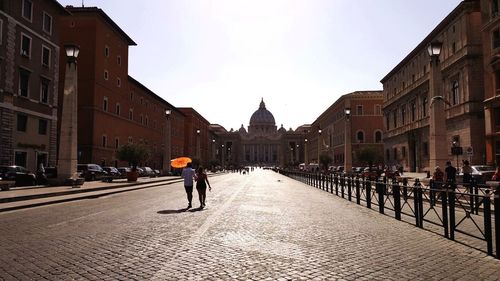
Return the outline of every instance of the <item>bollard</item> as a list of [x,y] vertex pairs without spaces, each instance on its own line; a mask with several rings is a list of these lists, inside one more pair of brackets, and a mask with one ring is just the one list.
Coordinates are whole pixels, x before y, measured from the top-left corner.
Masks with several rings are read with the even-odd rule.
[[493,255],[492,232],[491,219],[491,209],[490,194],[490,190],[486,190],[484,200],[483,198],[484,216],[484,226],[485,234],[484,232],[485,239],[487,243],[487,251],[488,255],[494,256]]
[[415,222],[415,224],[418,228],[420,225],[420,220],[419,222],[420,216],[419,204],[418,199],[418,191],[419,187],[416,181],[415,184],[413,186],[414,204]]
[[392,185],[392,190],[394,201],[395,217],[397,220],[401,220],[401,210],[400,191],[400,187],[395,180],[393,180]]

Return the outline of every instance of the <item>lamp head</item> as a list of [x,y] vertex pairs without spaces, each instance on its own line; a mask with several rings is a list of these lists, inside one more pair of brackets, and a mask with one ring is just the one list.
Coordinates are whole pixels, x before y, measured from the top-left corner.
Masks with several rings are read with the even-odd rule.
[[434,41],[430,43],[427,49],[428,53],[430,57],[438,57],[440,54],[442,46],[442,42],[438,41]]
[[73,62],[75,62],[78,57],[80,49],[78,45],[74,44],[65,44],[64,46],[68,60],[68,61]]

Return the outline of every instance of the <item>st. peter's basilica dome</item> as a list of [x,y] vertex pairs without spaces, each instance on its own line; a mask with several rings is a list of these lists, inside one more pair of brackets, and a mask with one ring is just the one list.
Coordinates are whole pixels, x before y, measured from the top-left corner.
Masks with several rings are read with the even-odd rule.
[[250,126],[254,126],[267,125],[275,126],[275,121],[274,117],[272,113],[266,109],[264,101],[262,100],[258,110],[253,113],[250,120]]

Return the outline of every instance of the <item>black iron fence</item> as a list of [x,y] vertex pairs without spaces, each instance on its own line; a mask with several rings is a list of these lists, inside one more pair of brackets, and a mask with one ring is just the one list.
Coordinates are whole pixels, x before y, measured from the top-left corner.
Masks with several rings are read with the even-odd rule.
[[420,228],[440,234],[447,238],[461,243],[485,252],[490,255],[500,259],[500,187],[490,187],[473,182],[459,185],[453,183],[431,182],[426,186],[417,179],[409,181],[404,178],[398,180],[383,178],[371,179],[345,174],[330,174],[312,173],[300,171],[276,170],[281,174],[303,182],[312,186],[371,209],[377,209],[379,213],[391,216],[398,220],[409,222]]

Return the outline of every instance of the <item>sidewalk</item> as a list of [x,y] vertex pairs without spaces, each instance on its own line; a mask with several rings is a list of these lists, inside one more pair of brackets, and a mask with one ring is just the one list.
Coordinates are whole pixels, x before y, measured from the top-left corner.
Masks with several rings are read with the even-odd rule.
[[112,180],[113,182],[106,182],[98,181],[86,182],[80,187],[74,188],[70,186],[59,186],[47,187],[43,186],[15,187],[7,191],[0,191],[0,212],[32,207],[81,199],[94,197],[109,194],[122,192],[178,182],[182,179],[176,176],[165,176],[163,177],[149,178],[143,177],[138,179],[137,182],[129,182],[125,179]]

